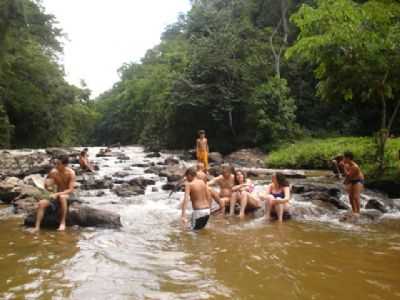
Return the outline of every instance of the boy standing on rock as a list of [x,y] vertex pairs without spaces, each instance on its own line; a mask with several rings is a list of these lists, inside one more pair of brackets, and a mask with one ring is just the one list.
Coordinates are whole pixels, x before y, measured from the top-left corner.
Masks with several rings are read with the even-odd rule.
[[207,224],[211,213],[210,206],[210,197],[208,189],[206,183],[202,180],[197,178],[197,172],[195,168],[189,168],[185,174],[186,179],[185,186],[185,193],[182,208],[182,212],[181,219],[183,224],[186,225],[188,221],[186,217],[186,210],[188,205],[189,199],[192,203],[193,212],[192,217],[192,230],[200,230],[204,228]]
[[198,131],[199,137],[196,142],[196,155],[198,162],[202,162],[204,165],[205,170],[207,173],[208,167],[208,158],[209,150],[208,141],[206,137],[205,132],[204,130],[201,130],[199,132]]

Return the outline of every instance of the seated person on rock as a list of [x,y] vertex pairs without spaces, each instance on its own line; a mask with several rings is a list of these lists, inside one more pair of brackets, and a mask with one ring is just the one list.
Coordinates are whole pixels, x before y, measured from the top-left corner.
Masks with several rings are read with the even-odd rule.
[[[68,156],[63,156],[56,160],[56,165],[54,169],[49,172],[47,179],[52,179],[57,188],[57,192],[49,195],[48,199],[41,199],[38,204],[36,219],[35,232],[40,231],[40,226],[45,214],[46,208],[51,208],[52,212],[60,214],[60,224],[58,230],[60,231],[64,231],[66,226],[66,221],[68,205],[67,201],[73,192],[75,188],[75,173],[72,169],[68,167],[69,161]],[[45,185],[46,189],[48,189],[49,180],[46,180]]]
[[80,152],[79,159],[79,163],[82,170],[90,172],[94,172],[95,171],[90,162],[88,157],[88,153],[87,149],[84,149],[84,150]]
[[291,198],[290,186],[286,178],[283,174],[279,173],[275,173],[272,177],[272,183],[267,186],[266,194],[261,197],[265,199],[265,216],[268,221],[271,219],[271,213],[275,212],[277,215],[279,223],[283,221],[283,216],[285,211],[289,212],[289,202]]
[[257,209],[261,207],[261,202],[258,197],[253,194],[254,188],[254,184],[250,179],[246,179],[245,173],[239,170],[235,171],[235,185],[232,189],[233,192],[230,203],[230,215],[233,216],[234,214],[235,205],[238,201],[240,205],[240,215],[239,213],[240,218],[244,218],[246,209]]
[[235,177],[233,174],[234,171],[232,167],[228,165],[222,165],[222,175],[218,176],[213,179],[208,183],[209,187],[215,186],[215,185],[219,187],[219,193],[212,189],[210,189],[211,196],[219,205],[221,213],[225,213],[225,209],[230,203],[231,198],[233,193],[232,194],[232,189],[235,184]]
[[193,230],[199,230],[204,228],[207,224],[211,213],[210,206],[210,196],[208,188],[205,182],[197,177],[197,173],[195,168],[189,168],[185,174],[185,193],[182,208],[181,220],[183,225],[186,225],[188,221],[186,217],[186,211],[189,201],[191,201],[193,210],[192,218],[192,222],[191,226]]

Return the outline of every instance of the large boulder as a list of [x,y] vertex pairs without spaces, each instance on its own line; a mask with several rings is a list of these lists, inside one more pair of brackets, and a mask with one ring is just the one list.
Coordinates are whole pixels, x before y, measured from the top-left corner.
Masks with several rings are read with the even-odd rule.
[[388,211],[388,209],[387,209],[382,201],[375,199],[369,199],[365,207],[367,209],[374,209],[379,211],[383,213],[387,213]]
[[238,166],[242,166],[258,168],[262,168],[265,166],[264,161],[266,156],[264,152],[259,149],[255,148],[256,149],[242,149],[232,153],[225,157],[225,161],[234,165]]
[[208,156],[209,161],[210,163],[221,164],[224,162],[224,159],[221,153],[217,152],[210,152]]
[[[86,206],[77,205],[69,206],[69,210],[67,218],[67,226],[93,227],[114,228],[118,228],[122,227],[120,217],[118,214],[104,210],[97,209]],[[59,225],[59,217],[57,213],[50,210],[47,210],[44,218],[42,223],[42,227],[47,228],[57,228]],[[25,218],[24,222],[25,226],[29,227],[33,227],[35,223],[36,217],[36,212],[32,212]]]
[[79,150],[78,150],[71,148],[48,148],[45,150],[47,154],[53,158],[57,158],[61,156],[77,157],[80,153]]
[[15,198],[19,196],[19,192],[15,189],[24,182],[15,177],[9,177],[4,180],[0,182],[0,200],[4,203],[8,203],[12,202]]
[[96,175],[88,174],[84,174],[84,175],[77,178],[77,180],[80,184],[80,188],[84,190],[89,190],[106,189],[110,189],[113,187],[113,183],[112,178],[106,177],[101,178],[94,176]]
[[27,154],[12,154],[8,152],[2,152],[0,155],[0,177],[17,177],[22,178],[29,175],[34,174],[47,174],[51,170],[53,166],[50,161],[50,157],[46,154],[41,152],[35,152]]
[[165,165],[178,165],[180,161],[179,160],[178,158],[174,157],[167,157],[164,162]]
[[150,185],[154,185],[157,183],[154,180],[142,177],[138,177],[133,179],[132,179],[127,182],[129,185],[134,186],[138,186],[142,188],[145,188]]
[[161,153],[157,152],[151,152],[153,153],[149,153],[144,156],[147,158],[159,158],[161,157]]
[[185,169],[177,165],[173,165],[175,166],[168,166],[164,169],[159,172],[159,176],[163,177],[167,177],[169,181],[177,181],[184,177]]
[[120,197],[130,197],[134,196],[143,195],[145,192],[145,187],[144,187],[137,185],[131,185],[127,183],[125,183],[114,187],[112,190],[112,191]]

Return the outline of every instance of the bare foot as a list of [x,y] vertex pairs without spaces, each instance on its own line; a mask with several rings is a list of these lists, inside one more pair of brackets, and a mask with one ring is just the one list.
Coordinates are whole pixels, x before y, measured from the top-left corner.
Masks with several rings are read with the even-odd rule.
[[239,217],[242,221],[245,217],[245,214],[240,214]]
[[35,234],[39,233],[40,229],[41,228],[34,228],[29,231],[33,234]]
[[66,226],[64,225],[66,224],[60,224],[59,229],[58,227],[58,231],[65,231]]

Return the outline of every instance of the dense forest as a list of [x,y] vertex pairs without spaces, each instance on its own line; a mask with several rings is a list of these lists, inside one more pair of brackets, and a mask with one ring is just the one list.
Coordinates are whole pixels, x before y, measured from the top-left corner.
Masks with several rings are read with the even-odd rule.
[[24,0],[0,0],[0,147],[43,147],[64,144],[68,145],[86,143],[93,134],[93,130],[98,115],[91,102],[89,90],[84,86],[80,88],[68,84],[64,78],[63,68],[59,61],[59,57],[62,53],[62,40],[65,34],[57,27],[55,17],[46,13],[38,1]]
[[24,146],[43,147],[48,145],[109,144],[117,143],[128,144],[140,143],[155,148],[191,148],[198,129],[206,129],[213,149],[228,153],[235,148],[257,146],[270,149],[282,143],[309,137],[350,136],[374,136],[383,150],[387,137],[400,134],[400,122],[396,114],[400,104],[400,2],[392,0],[353,1],[349,0],[194,0],[190,11],[165,29],[160,44],[149,50],[139,62],[125,63],[119,70],[120,80],[109,90],[94,100],[90,100],[90,92],[84,85],[79,88],[66,83],[58,57],[62,52],[62,31],[56,27],[54,17],[47,14],[36,0],[0,0],[0,133],[2,146],[20,147]]

